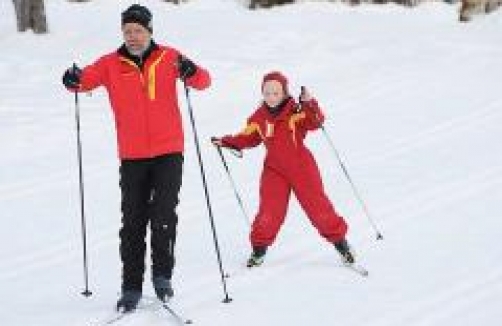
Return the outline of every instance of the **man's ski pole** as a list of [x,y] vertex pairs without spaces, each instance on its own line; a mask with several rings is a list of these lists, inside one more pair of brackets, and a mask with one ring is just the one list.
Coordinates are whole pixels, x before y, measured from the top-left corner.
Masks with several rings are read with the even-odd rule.
[[[82,294],[87,297],[92,295],[92,292],[89,290],[88,273],[87,243],[86,226],[85,210],[84,189],[83,173],[82,162],[82,149],[80,133],[80,121],[79,98],[78,93],[75,89],[74,95],[75,105],[75,117],[77,136],[77,152],[78,160],[79,182],[80,203],[81,227],[82,232],[83,252],[83,264],[84,274],[85,288]],[[73,65],[74,69],[76,69],[76,64]]]
[[220,276],[221,274],[221,280],[225,297],[223,301],[224,303],[228,303],[232,301],[228,294],[227,288],[221,255],[220,249],[218,241],[216,229],[211,206],[204,168],[202,159],[197,131],[193,112],[190,99],[189,93],[189,89],[185,81],[183,81],[188,109],[196,148],[199,164],[205,195],[208,212],[211,226],[215,249],[219,266]]

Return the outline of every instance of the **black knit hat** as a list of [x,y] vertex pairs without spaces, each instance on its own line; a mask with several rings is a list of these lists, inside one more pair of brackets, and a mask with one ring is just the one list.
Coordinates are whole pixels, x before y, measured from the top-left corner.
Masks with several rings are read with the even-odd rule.
[[151,32],[152,32],[152,15],[148,8],[144,6],[137,4],[133,4],[122,13],[122,26],[127,23],[136,23],[141,25]]

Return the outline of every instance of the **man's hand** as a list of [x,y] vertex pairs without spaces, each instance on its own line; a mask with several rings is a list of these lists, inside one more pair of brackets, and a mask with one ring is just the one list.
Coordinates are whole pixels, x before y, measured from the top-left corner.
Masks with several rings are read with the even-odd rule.
[[195,74],[197,70],[197,66],[189,59],[181,55],[178,58],[178,66],[179,74],[181,79],[184,80],[191,77]]
[[69,89],[78,89],[80,85],[80,82],[82,71],[78,66],[74,65],[73,66],[67,69],[64,74],[62,78],[62,81],[65,87]]

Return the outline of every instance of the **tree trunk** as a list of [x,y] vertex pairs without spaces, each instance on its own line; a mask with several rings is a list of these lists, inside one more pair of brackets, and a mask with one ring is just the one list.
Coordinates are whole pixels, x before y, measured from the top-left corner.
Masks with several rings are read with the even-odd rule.
[[250,9],[255,9],[259,7],[268,8],[269,8],[276,5],[281,5],[294,3],[294,0],[251,0],[249,6]]
[[48,31],[44,4],[43,0],[13,0],[14,5],[17,18],[17,25],[18,31],[23,32],[31,28],[34,33],[47,33]]

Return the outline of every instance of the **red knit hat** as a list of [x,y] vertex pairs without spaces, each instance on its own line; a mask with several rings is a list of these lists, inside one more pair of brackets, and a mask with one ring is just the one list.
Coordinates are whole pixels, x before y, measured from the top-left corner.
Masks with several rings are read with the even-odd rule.
[[265,82],[273,80],[279,82],[281,85],[283,89],[285,94],[289,94],[288,85],[288,81],[287,79],[281,72],[277,71],[273,71],[268,73],[263,77],[262,86],[262,90],[265,83]]

